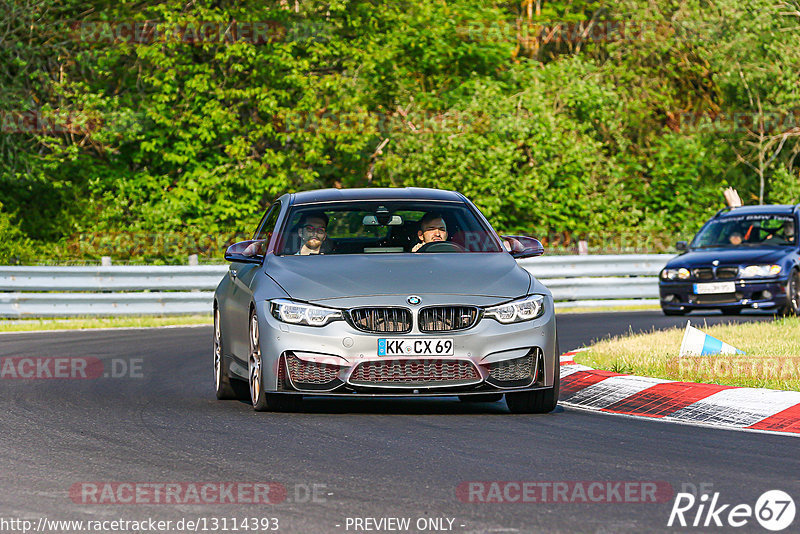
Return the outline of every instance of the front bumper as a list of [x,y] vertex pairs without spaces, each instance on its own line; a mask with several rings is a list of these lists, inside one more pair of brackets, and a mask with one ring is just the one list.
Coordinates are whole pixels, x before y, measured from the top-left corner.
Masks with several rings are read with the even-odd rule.
[[733,281],[735,285],[735,293],[709,294],[699,295],[694,292],[694,281],[659,281],[660,301],[662,309],[670,311],[685,311],[711,309],[778,309],[786,305],[787,299],[786,290],[788,279],[746,280],[738,279]]
[[[323,327],[291,325],[279,321],[270,314],[267,301],[258,303],[257,310],[259,320],[265,390],[274,392],[297,393],[305,395],[387,396],[439,396],[533,390],[552,387],[554,374],[557,367],[556,328],[552,300],[547,298],[544,316],[533,320],[507,325],[485,317],[469,330],[431,334],[419,332],[415,326],[408,334],[376,333],[363,333],[344,321],[335,321]],[[378,356],[378,339],[388,337],[396,338],[435,339],[453,339],[453,356]],[[232,363],[232,373],[247,377],[247,370]]]

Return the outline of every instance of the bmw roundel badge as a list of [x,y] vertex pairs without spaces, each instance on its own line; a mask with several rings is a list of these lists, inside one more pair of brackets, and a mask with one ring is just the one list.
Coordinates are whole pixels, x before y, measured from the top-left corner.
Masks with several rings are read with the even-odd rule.
[[418,296],[414,295],[407,297],[407,302],[412,305],[419,305],[421,302],[421,298]]

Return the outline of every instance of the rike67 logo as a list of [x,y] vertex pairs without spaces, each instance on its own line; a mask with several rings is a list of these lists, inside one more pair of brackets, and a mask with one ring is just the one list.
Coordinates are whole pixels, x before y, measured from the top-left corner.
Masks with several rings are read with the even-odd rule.
[[668,521],[667,526],[696,527],[741,527],[747,525],[754,518],[764,528],[771,531],[782,531],[791,525],[795,517],[796,509],[793,499],[786,492],[779,490],[771,490],[762,494],[756,501],[754,507],[747,504],[723,504],[719,502],[720,493],[716,492],[712,495],[704,494],[697,498],[691,493],[677,493]]

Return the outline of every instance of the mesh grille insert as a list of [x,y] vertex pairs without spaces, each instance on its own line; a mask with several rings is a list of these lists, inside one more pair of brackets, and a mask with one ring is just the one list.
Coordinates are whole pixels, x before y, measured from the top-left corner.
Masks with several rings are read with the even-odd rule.
[[300,359],[293,354],[289,353],[286,360],[291,380],[299,389],[311,389],[322,386],[333,386],[338,380],[340,367],[336,365],[331,365],[314,362],[308,362]]
[[518,358],[488,364],[489,376],[486,381],[496,386],[513,387],[527,386],[533,382],[537,369],[537,360],[542,352],[537,348],[525,356]]
[[480,374],[472,362],[463,360],[421,359],[411,359],[407,360],[391,360],[369,361],[360,363],[350,376],[349,382],[354,385],[377,386],[401,386],[462,385],[477,382],[481,380]]

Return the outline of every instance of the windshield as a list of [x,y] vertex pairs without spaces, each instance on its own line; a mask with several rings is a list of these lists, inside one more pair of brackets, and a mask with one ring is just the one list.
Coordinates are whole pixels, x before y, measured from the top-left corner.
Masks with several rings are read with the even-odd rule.
[[795,223],[793,217],[789,215],[773,214],[749,214],[751,215],[731,216],[712,221],[701,230],[692,242],[692,248],[727,247],[795,245]]
[[279,255],[412,253],[439,252],[502,252],[499,238],[466,204],[453,202],[413,201],[359,201],[351,202],[296,206],[291,209],[282,237],[276,250]]

